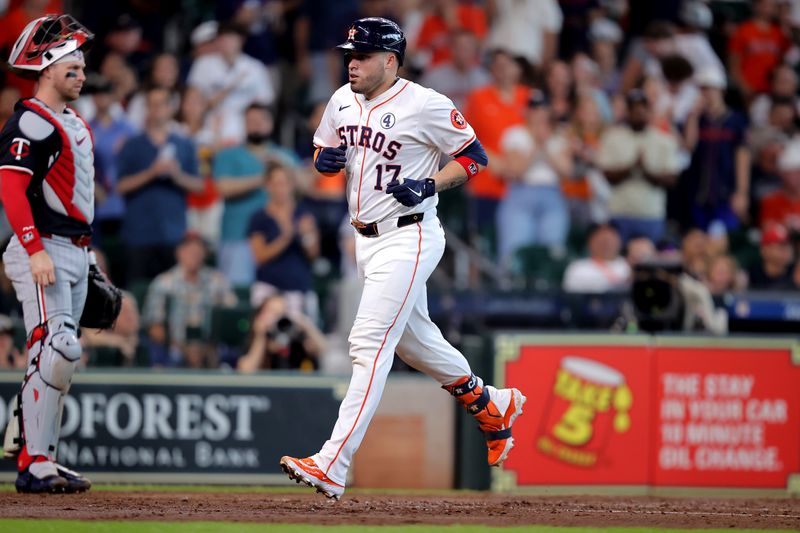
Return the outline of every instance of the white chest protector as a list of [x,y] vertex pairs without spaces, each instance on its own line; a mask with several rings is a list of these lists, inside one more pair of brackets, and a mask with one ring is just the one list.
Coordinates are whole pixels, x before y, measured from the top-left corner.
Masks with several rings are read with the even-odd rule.
[[35,99],[28,101],[39,114],[28,111],[20,118],[20,129],[26,135],[35,140],[43,139],[53,134],[59,135],[61,139],[61,151],[50,155],[47,166],[48,170],[42,185],[45,200],[49,208],[63,215],[75,217],[77,211],[90,225],[94,216],[94,161],[92,136],[86,123],[69,108],[63,113],[56,113]]

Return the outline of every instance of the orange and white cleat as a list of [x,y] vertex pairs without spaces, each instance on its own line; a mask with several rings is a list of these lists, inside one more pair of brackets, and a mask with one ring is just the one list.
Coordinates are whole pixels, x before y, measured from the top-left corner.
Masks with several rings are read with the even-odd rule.
[[484,386],[481,379],[472,375],[463,378],[451,385],[443,387],[457,399],[478,422],[481,430],[486,438],[488,450],[488,465],[493,466],[499,466],[505,461],[514,445],[514,440],[512,436],[512,427],[515,420],[521,414],[526,398],[517,388],[497,389],[491,386]]
[[283,456],[280,461],[280,465],[290,478],[294,480],[298,483],[302,482],[308,486],[316,488],[317,492],[321,493],[328,498],[339,501],[344,492],[344,486],[334,482],[328,478],[325,474],[310,457],[301,459],[288,456]]

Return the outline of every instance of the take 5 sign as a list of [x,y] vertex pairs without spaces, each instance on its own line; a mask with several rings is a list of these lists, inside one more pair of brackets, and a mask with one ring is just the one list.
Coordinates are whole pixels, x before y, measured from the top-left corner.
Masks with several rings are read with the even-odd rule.
[[791,346],[758,347],[737,342],[735,347],[719,346],[725,341],[679,338],[680,346],[668,345],[664,339],[624,336],[503,336],[497,339],[497,385],[518,387],[529,398],[514,428],[515,450],[495,478],[495,489],[548,485],[597,485],[771,488],[786,489],[790,475],[800,473],[800,366],[793,362]]
[[504,377],[501,385],[517,387],[528,397],[523,413],[514,426],[515,449],[503,466],[504,471],[515,473],[517,486],[562,484],[567,485],[607,484],[642,485],[647,483],[648,450],[651,437],[648,420],[651,412],[648,361],[642,354],[643,346],[549,345],[534,340],[506,338],[500,340],[499,359],[505,359],[500,370]]

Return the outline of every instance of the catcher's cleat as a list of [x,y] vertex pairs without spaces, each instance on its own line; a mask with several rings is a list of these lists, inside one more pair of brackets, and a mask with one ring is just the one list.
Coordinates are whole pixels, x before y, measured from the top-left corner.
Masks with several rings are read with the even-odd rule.
[[516,418],[522,414],[522,407],[527,398],[516,388],[500,389],[490,386],[483,386],[480,379],[473,375],[465,377],[453,384],[445,387],[467,410],[478,422],[480,428],[486,439],[488,450],[488,465],[493,466],[499,466],[505,461],[514,445],[511,428]]
[[54,463],[46,460],[32,462],[28,467],[18,473],[15,483],[16,490],[20,493],[61,493],[65,492],[68,486],[67,480],[59,475]]
[[310,457],[301,459],[288,456],[283,456],[280,461],[280,465],[290,478],[294,480],[298,483],[302,482],[308,486],[316,488],[317,492],[321,493],[328,498],[339,501],[344,492],[344,486],[334,482],[328,478],[325,474]]
[[58,474],[67,481],[67,486],[64,491],[67,493],[79,493],[88,491],[92,485],[91,481],[79,473],[65,467],[58,463],[53,463],[56,467]]

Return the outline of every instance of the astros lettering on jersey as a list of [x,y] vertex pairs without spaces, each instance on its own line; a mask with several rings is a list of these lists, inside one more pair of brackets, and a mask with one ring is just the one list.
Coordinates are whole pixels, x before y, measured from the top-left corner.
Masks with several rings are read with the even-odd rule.
[[347,158],[345,169],[347,178],[346,191],[351,218],[360,222],[377,222],[411,213],[422,212],[436,206],[438,199],[436,195],[413,207],[403,206],[392,196],[385,193],[386,183],[403,178],[422,179],[431,177],[438,171],[441,154],[455,155],[472,143],[476,137],[474,131],[449,99],[434,91],[399,77],[394,85],[382,94],[370,100],[352,91],[349,84],[338,89],[328,103],[314,138],[314,144],[318,147],[346,146]]

